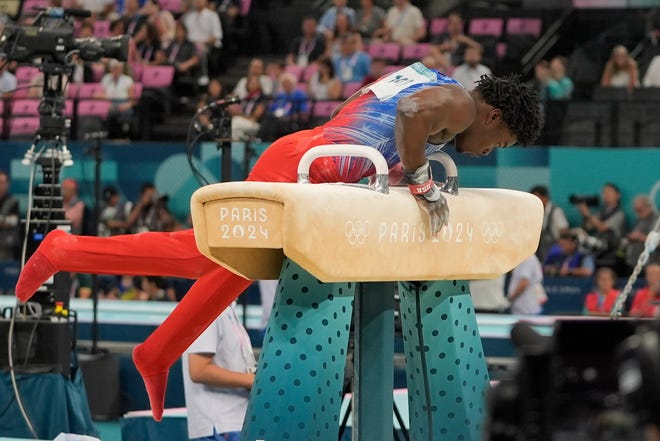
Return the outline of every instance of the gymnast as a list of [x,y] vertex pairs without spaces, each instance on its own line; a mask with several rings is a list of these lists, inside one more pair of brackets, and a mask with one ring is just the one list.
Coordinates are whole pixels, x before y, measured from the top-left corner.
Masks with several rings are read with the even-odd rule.
[[[247,178],[251,181],[296,183],[298,162],[304,153],[315,146],[330,144],[359,144],[375,148],[384,156],[391,170],[397,170],[424,211],[428,214],[431,234],[436,236],[447,221],[448,208],[439,188],[433,180],[427,157],[453,139],[458,152],[474,156],[488,155],[493,149],[532,143],[539,134],[543,121],[536,93],[513,77],[497,78],[484,75],[473,91],[468,91],[454,80],[419,63],[415,63],[365,86],[341,104],[327,123],[314,129],[300,131],[277,140],[261,155]],[[133,350],[133,360],[145,383],[154,419],[161,420],[169,367],[228,305],[249,286],[252,282],[223,268],[200,254],[196,246],[193,229],[169,233],[145,233],[104,238],[70,235],[58,229],[50,232],[22,270],[15,293],[21,301],[27,301],[49,276],[59,271],[129,275],[157,275],[197,279],[189,291],[160,327]],[[314,183],[339,182],[354,183],[374,174],[374,167],[367,159],[352,157],[326,157],[315,160],[310,169],[310,181]]]

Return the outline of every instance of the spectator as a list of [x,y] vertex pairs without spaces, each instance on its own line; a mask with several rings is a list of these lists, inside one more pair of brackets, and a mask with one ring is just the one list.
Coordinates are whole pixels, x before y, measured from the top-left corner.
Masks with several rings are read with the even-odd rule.
[[654,318],[658,316],[660,312],[660,264],[654,263],[646,265],[645,272],[646,287],[640,289],[636,292],[631,306],[630,315],[636,317]]
[[[281,89],[280,79],[285,71],[285,64],[278,62],[270,62],[266,65],[265,72],[271,81],[273,94],[278,93]],[[296,81],[298,81],[296,77]]]
[[128,221],[133,205],[130,201],[123,201],[116,187],[112,186],[108,186],[103,191],[103,197],[104,205],[101,210],[98,229],[98,236],[105,237],[128,233],[129,226]]
[[265,68],[263,60],[260,58],[253,58],[249,63],[247,75],[238,81],[232,93],[242,99],[248,95],[247,82],[249,77],[257,77],[259,81],[261,93],[265,96],[271,96],[275,92],[273,89],[273,80],[265,74]]
[[408,0],[393,0],[394,5],[388,10],[383,27],[373,34],[374,38],[378,37],[386,41],[390,41],[402,44],[411,44],[423,40],[426,36],[426,31],[424,19],[421,11]]
[[133,39],[134,39],[142,64],[154,64],[156,60],[156,55],[162,46],[159,37],[158,30],[153,22],[147,21],[140,26]]
[[541,80],[545,84],[547,99],[552,100],[569,100],[571,99],[574,87],[572,80],[566,74],[567,71],[568,61],[565,57],[557,56],[550,61],[549,75]]
[[167,207],[167,198],[159,196],[154,185],[150,183],[144,183],[142,187],[139,201],[133,208],[128,220],[128,227],[133,229],[133,232],[139,233],[153,231],[166,231],[172,227],[173,219]]
[[537,92],[540,102],[543,103],[547,100],[547,90],[546,85],[548,80],[550,76],[550,63],[546,60],[541,60],[535,65],[534,72],[534,78],[527,82],[528,86]]
[[121,62],[113,59],[110,63],[110,72],[103,76],[101,83],[103,87],[103,92],[96,98],[106,99],[110,100],[112,104],[108,118],[109,125],[111,134],[119,133],[126,135],[130,132],[136,101],[134,93],[134,83],[132,78],[124,73],[125,65]]
[[333,6],[328,9],[321,17],[318,24],[318,32],[323,34],[328,41],[331,38],[336,24],[337,15],[341,13],[345,14],[349,20],[351,28],[354,28],[356,23],[355,15],[355,11],[353,8],[347,7],[347,0],[333,0]]
[[17,80],[13,73],[7,70],[8,62],[6,58],[0,56],[0,98],[4,99],[8,99],[12,97],[15,90],[17,86]]
[[[211,103],[219,100],[223,98],[223,87],[221,82],[219,78],[212,78],[207,87],[207,91],[201,98],[198,103],[197,108],[198,110]],[[199,113],[199,120],[203,127],[210,128],[211,122],[207,114],[205,113]]]
[[157,31],[158,39],[162,49],[166,49],[173,41],[175,37],[176,22],[171,12],[161,8],[160,4],[158,0],[147,0],[144,4],[141,12],[146,18],[147,22],[153,25]]
[[[647,236],[653,229],[658,219],[659,215],[653,208],[651,201],[647,195],[637,195],[633,201],[633,209],[638,217],[632,230],[627,236],[625,249],[626,257],[626,264],[631,271],[636,265],[640,255],[644,249]],[[660,263],[660,250],[656,249],[649,258],[649,262],[653,262]]]
[[0,260],[12,260],[16,258],[17,254],[20,234],[19,233],[19,202],[9,191],[10,183],[10,179],[7,172],[0,170]]
[[469,291],[471,295],[474,307],[476,312],[485,313],[503,313],[509,308],[510,304],[505,295],[505,276],[503,275],[494,279],[474,280],[469,280]]
[[[141,13],[140,6],[138,0],[125,0],[124,12],[122,16],[122,20],[124,24],[124,33],[125,33],[133,37],[147,18]],[[116,28],[117,25],[113,23]]]
[[643,82],[642,83],[644,87],[660,87],[660,56],[657,56],[652,59],[648,68],[643,78]]
[[548,300],[543,287],[543,270],[541,264],[536,255],[533,254],[512,270],[507,297],[511,304],[511,313],[515,314],[532,315],[536,315],[541,313],[543,304]]
[[[338,13],[337,16],[334,29],[331,37],[326,40],[326,55],[332,57],[339,54],[341,51],[341,46],[344,38],[353,33],[353,30],[347,15],[343,13]],[[361,48],[361,41],[358,33],[354,34],[358,37],[358,48]]]
[[276,94],[270,105],[262,122],[259,132],[258,137],[266,141],[272,141],[286,135],[302,129],[308,115],[309,107],[309,99],[305,92],[296,88],[297,83],[295,77],[290,73],[283,73],[281,79],[282,91]]
[[592,215],[589,206],[583,201],[576,205],[583,217],[583,227],[590,236],[584,238],[584,245],[590,249],[595,255],[597,259],[596,262],[597,266],[608,266],[613,267],[617,264],[615,252],[619,249],[620,242],[626,232],[626,221],[625,214],[620,206],[620,202],[621,196],[619,188],[613,183],[607,183],[603,186],[601,194],[603,201],[602,207],[597,215]]
[[361,7],[356,13],[356,29],[360,34],[364,42],[365,41],[369,41],[375,32],[383,27],[386,13],[383,9],[378,6],[374,5],[374,0],[360,0]]
[[254,75],[248,77],[246,84],[247,94],[243,99],[241,104],[237,107],[231,106],[229,109],[232,115],[231,121],[232,137],[238,139],[246,139],[256,135],[261,127],[260,122],[266,110],[266,106],[264,102],[264,96],[261,89],[259,76]]
[[204,440],[222,440],[235,441],[239,440],[249,400],[250,389],[252,388],[256,363],[248,334],[237,316],[233,305],[230,305],[200,336],[188,349],[182,357],[182,366],[188,426],[188,435],[191,439]]
[[[219,58],[218,49],[221,48],[223,35],[221,23],[218,14],[208,8],[207,0],[194,0],[194,9],[186,13],[182,18],[182,20],[188,32],[188,39],[195,44],[201,59],[200,65],[202,70],[200,81],[200,85],[204,85],[208,84],[208,71],[214,72],[214,65],[210,64],[211,59]],[[210,55],[215,52],[215,56]]]
[[594,291],[588,293],[585,298],[583,311],[583,315],[608,316],[613,307],[620,292],[615,287],[617,276],[614,270],[608,267],[602,267],[596,271],[595,279],[596,285]]
[[286,65],[297,65],[301,67],[305,67],[316,60],[326,52],[325,35],[317,32],[317,22],[315,18],[311,16],[305,16],[302,22],[302,34],[294,39],[289,48],[286,60]]
[[77,181],[71,178],[66,178],[61,183],[61,189],[63,201],[63,206],[65,214],[65,219],[71,222],[71,234],[81,234],[83,230],[83,226],[85,209],[85,203],[78,198],[78,185]]
[[475,47],[468,47],[465,52],[465,62],[456,68],[451,76],[455,79],[468,90],[472,90],[483,75],[491,75],[492,73],[491,69],[485,65],[481,64],[482,54],[481,48]]
[[579,243],[578,236],[575,232],[569,231],[565,231],[560,234],[559,239],[557,244],[551,248],[544,263],[544,273],[548,276],[558,276],[565,277],[569,276],[578,277],[591,277],[594,271],[594,261],[592,256],[587,252],[579,249]]
[[333,64],[329,58],[325,57],[317,61],[318,69],[311,77],[307,88],[310,98],[317,100],[336,100],[340,98],[342,90],[342,84],[335,74],[334,68]]
[[544,218],[539,245],[536,254],[540,261],[544,262],[551,247],[558,241],[560,233],[568,230],[569,224],[564,212],[562,208],[552,202],[548,191],[547,187],[539,185],[532,188],[529,192],[539,197],[544,207]]
[[[634,50],[634,53],[639,54],[636,58],[637,58],[640,70],[640,75],[643,75],[646,79],[646,74],[653,59],[660,54],[660,9],[656,9],[651,18],[650,30],[642,42],[640,42]],[[660,64],[660,59],[658,61]]]
[[77,7],[81,9],[89,10],[96,19],[105,18],[109,16],[114,12],[115,8],[115,4],[114,0],[78,0],[74,3],[77,3]]
[[175,301],[176,297],[174,291],[162,277],[158,276],[147,276],[142,278],[141,287],[142,292],[140,295],[140,300],[157,301]]
[[198,69],[200,62],[200,58],[197,53],[195,46],[187,39],[187,31],[184,25],[180,22],[176,22],[175,38],[165,51],[159,51],[158,60],[158,64],[163,64],[175,66],[175,72],[173,84],[175,95],[180,96],[188,96],[195,91],[196,77],[198,73]]
[[618,45],[613,48],[610,58],[606,63],[601,80],[601,86],[606,87],[626,87],[630,91],[639,86],[639,75],[636,61],[630,55],[626,47],[622,45]]
[[368,54],[358,49],[359,41],[359,34],[353,33],[343,38],[341,46],[341,53],[333,58],[333,62],[334,68],[342,83],[357,82],[363,81],[370,71],[371,60]]
[[374,58],[371,62],[370,71],[368,75],[364,79],[362,83],[362,87],[368,85],[382,77],[387,74],[387,67],[388,65],[386,60],[381,58]]
[[446,66],[457,66],[463,64],[464,60],[464,55],[466,47],[476,47],[483,50],[481,44],[464,34],[464,19],[459,13],[455,12],[448,15],[447,31],[436,38],[431,42],[435,44],[431,49],[430,55],[435,65],[443,67]]

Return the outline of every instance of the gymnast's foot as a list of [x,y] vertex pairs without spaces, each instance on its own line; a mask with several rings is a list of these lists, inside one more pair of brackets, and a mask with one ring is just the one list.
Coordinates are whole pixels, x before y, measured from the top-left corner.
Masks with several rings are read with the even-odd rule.
[[57,261],[56,255],[59,250],[57,244],[55,243],[58,239],[69,235],[63,230],[56,229],[50,232],[44,239],[38,248],[26,263],[20,274],[18,282],[16,286],[16,296],[22,302],[29,300],[39,287],[58,271],[57,266],[53,263]]
[[165,394],[168,378],[168,370],[152,373],[148,372],[149,364],[147,352],[142,343],[134,348],[133,353],[133,361],[145,384],[154,420],[161,421],[163,415]]

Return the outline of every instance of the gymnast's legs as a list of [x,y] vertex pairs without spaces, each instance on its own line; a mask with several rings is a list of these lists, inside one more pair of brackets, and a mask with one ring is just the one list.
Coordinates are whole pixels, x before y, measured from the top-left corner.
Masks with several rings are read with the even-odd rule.
[[[25,265],[16,288],[17,297],[24,302],[51,275],[58,271],[67,271],[112,274],[164,275],[197,279],[186,295],[164,322],[141,344],[136,347],[133,354],[135,364],[145,382],[154,418],[161,420],[169,367],[227,306],[249,286],[251,282],[224,269],[200,254],[196,246],[192,229],[174,233],[147,233],[101,238],[69,235],[60,231],[52,231]],[[320,130],[309,130],[287,136],[275,142],[261,155],[247,180],[270,182],[295,182],[297,165],[301,156],[313,146],[327,144]],[[331,158],[320,158],[311,166],[310,177],[313,182],[336,182],[340,179]]]

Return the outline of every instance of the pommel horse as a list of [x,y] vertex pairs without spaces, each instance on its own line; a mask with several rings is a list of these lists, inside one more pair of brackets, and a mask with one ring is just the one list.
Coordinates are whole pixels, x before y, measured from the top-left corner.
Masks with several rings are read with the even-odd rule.
[[[231,182],[207,186],[193,193],[191,209],[197,247],[204,255],[233,272],[250,279],[280,279],[259,362],[241,439],[246,441],[317,440],[336,441],[352,312],[355,307],[354,387],[353,392],[353,440],[392,440],[394,305],[394,285],[397,281],[405,352],[411,436],[412,440],[479,440],[486,412],[485,399],[489,378],[467,280],[496,277],[511,270],[537,249],[543,218],[543,207],[536,196],[523,192],[499,189],[458,189],[456,167],[445,152],[431,158],[444,164],[447,176],[444,187],[450,212],[449,222],[437,237],[430,237],[428,219],[406,187],[388,186],[388,167],[383,157],[373,148],[351,145],[317,146],[302,157],[298,169],[298,183]],[[308,184],[310,163],[322,156],[361,156],[369,158],[377,168],[373,185],[343,184]]]

